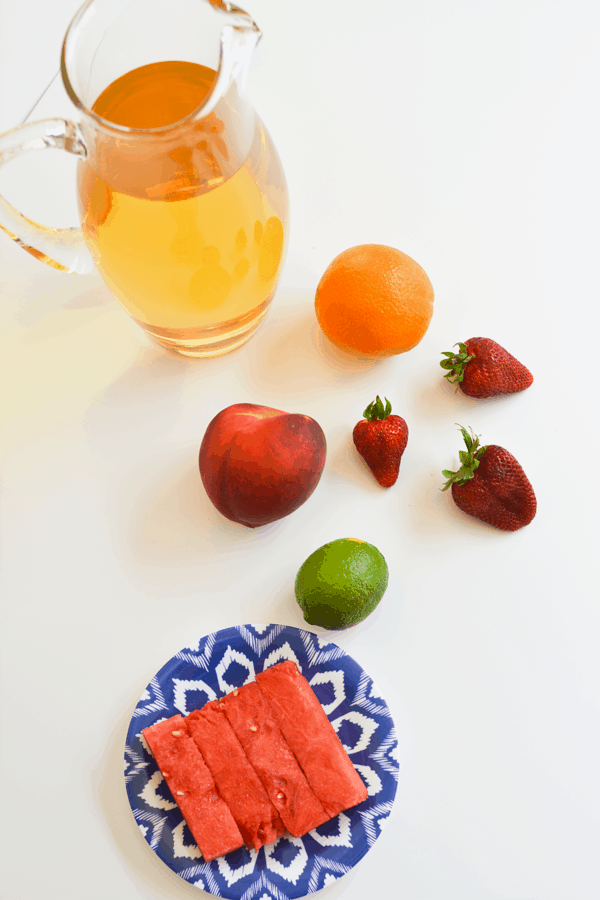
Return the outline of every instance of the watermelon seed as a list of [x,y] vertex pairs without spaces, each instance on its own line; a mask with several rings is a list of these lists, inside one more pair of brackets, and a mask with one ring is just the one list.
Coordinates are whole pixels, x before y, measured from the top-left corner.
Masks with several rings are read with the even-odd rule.
[[174,736],[180,736],[181,732],[179,731],[173,731],[172,734]]
[[251,731],[256,732],[257,730],[257,726],[253,725],[251,725],[250,728]]

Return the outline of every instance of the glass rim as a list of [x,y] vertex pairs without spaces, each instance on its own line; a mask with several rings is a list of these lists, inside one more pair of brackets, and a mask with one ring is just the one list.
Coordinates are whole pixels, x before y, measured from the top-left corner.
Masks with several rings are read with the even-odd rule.
[[67,51],[70,40],[75,40],[74,32],[88,10],[98,0],[86,0],[73,17],[67,29],[62,43],[60,69],[64,87],[70,99],[79,110],[102,127],[118,134],[153,135],[166,134],[199,117],[201,111],[206,115],[211,112],[221,95],[227,75],[223,63],[226,50],[227,39],[235,31],[243,30],[256,33],[258,41],[261,36],[261,31],[249,14],[225,0],[204,0],[211,5],[237,17],[245,19],[246,23],[245,27],[238,21],[235,25],[225,23],[222,29],[220,41],[219,62],[217,74],[206,97],[201,104],[184,117],[172,123],[150,128],[136,128],[115,123],[90,109],[80,98],[74,88],[68,71],[67,60]]

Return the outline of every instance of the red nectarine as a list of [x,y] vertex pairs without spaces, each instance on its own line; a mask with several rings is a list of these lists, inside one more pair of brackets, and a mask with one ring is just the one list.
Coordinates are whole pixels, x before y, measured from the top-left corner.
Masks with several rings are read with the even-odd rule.
[[230,406],[218,413],[208,426],[200,448],[199,463],[202,480],[208,496],[219,512],[232,521],[254,528],[275,521],[292,513],[308,499],[316,487],[323,471],[326,455],[326,437],[316,421],[307,415],[293,414],[254,404],[243,403]]

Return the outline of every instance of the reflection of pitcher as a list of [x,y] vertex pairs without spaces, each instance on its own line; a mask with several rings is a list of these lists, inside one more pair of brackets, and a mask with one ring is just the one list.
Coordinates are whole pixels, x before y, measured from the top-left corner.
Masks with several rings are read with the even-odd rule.
[[226,352],[245,342],[264,318],[280,275],[287,239],[287,188],[276,150],[245,94],[246,73],[260,32],[247,14],[226,0],[91,0],[77,13],[66,34],[62,55],[62,75],[66,91],[81,113],[78,125],[57,118],[22,126],[0,137],[0,164],[22,151],[55,147],[78,155],[78,195],[82,229],[48,229],[29,221],[0,197],[0,228],[40,260],[65,271],[85,272],[92,266],[88,250],[108,286],[138,324],[163,345],[186,355],[209,356]]

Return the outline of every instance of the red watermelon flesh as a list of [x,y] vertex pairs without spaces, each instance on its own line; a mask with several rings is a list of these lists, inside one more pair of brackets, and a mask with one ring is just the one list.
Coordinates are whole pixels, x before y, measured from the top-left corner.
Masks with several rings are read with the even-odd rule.
[[307,680],[302,676],[294,662],[286,661],[271,667],[256,675],[256,681],[284,737],[304,772],[312,789],[321,802],[328,816],[332,817],[366,799],[367,790]]
[[251,682],[221,698],[220,703],[252,766],[258,775],[271,801],[278,811],[288,831],[294,836],[299,837],[326,821],[329,817],[312,789],[271,714],[256,682]]
[[285,833],[285,827],[278,812],[271,802],[260,780],[251,765],[218,700],[209,702],[200,710],[194,711],[187,716],[188,728],[210,771],[220,794],[227,804],[248,848],[258,849],[262,846],[274,842]]
[[229,809],[216,790],[215,783],[196,745],[189,735],[186,722],[181,716],[177,715],[143,730],[143,735],[188,826],[206,862],[243,847],[244,841]]

